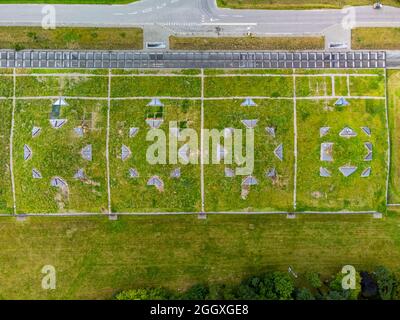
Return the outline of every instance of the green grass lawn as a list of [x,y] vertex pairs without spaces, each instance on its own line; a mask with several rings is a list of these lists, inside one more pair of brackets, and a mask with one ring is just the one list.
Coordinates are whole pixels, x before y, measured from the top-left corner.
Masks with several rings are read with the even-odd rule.
[[200,97],[200,79],[191,77],[159,77],[143,76],[139,77],[131,76],[126,77],[118,77],[112,79],[112,97],[133,97],[142,96],[146,97],[156,96],[179,97]]
[[[18,212],[22,213],[31,212],[47,213],[62,212],[103,212],[107,207],[107,193],[105,155],[106,109],[107,105],[104,101],[68,100],[69,106],[61,108],[60,119],[68,119],[67,123],[59,129],[52,128],[49,121],[53,100],[24,100],[17,103],[15,120],[14,156],[16,191]],[[50,186],[50,180],[56,176],[61,177],[68,185],[68,190],[66,191]],[[93,160],[89,161],[82,158],[79,151],[89,144],[93,146]],[[24,161],[23,151],[25,143],[31,148],[33,155],[30,160]],[[82,180],[73,179],[78,169],[83,169],[86,177]],[[42,179],[32,179],[32,169],[39,170],[42,175]],[[77,127],[82,127],[86,133],[80,138],[73,130]],[[38,136],[32,138],[32,130],[34,126],[42,128]]]
[[[147,141],[147,137],[152,131],[144,120],[157,116],[162,116],[164,121],[160,128],[167,134],[167,162],[170,158],[168,149],[170,144],[168,136],[171,121],[176,121],[181,129],[187,128],[194,129],[200,137],[200,102],[185,100],[162,100],[164,108],[146,106],[149,101],[113,101],[111,108],[111,138],[110,153],[112,208],[113,212],[163,212],[200,211],[201,207],[200,184],[200,166],[195,164],[182,165],[180,158],[176,157],[176,164],[149,164],[146,159],[146,153],[149,147],[153,144],[153,140]],[[154,176],[160,177],[164,184],[163,190],[157,190],[155,186],[148,186],[147,181]],[[122,145],[128,146],[132,152],[132,156],[124,161],[120,158]],[[181,169],[181,174],[180,178],[170,178],[171,172],[176,169]],[[128,173],[131,168],[136,169],[139,174],[139,178],[131,178]],[[140,129],[134,137],[129,137],[129,132],[132,127]],[[193,150],[194,158],[198,159],[200,145],[197,145],[197,149]],[[188,140],[177,141],[178,148],[182,147]]]
[[[299,210],[372,210],[385,211],[385,194],[387,146],[387,135],[385,125],[385,100],[355,100],[349,99],[350,105],[346,107],[333,107],[335,100],[319,101],[302,100],[297,102],[298,124],[298,143],[299,147],[298,160],[298,177],[297,194]],[[320,161],[320,149],[323,142],[330,142],[334,144],[332,154],[333,162]],[[352,165],[358,168],[351,176],[345,177],[339,172],[338,168],[345,165]],[[346,125],[356,131],[357,136],[350,138],[339,137],[339,133]],[[373,145],[373,161],[363,161],[368,151],[363,144],[370,141]],[[331,173],[332,177],[319,177],[319,167],[327,168]],[[329,133],[321,139],[319,133],[320,127],[330,127]],[[361,172],[371,166],[372,172],[370,177],[360,178]],[[370,127],[372,133],[370,137],[360,130],[364,126]]]
[[[29,49],[59,49],[82,50],[86,49],[95,50],[138,50],[143,49],[143,30],[140,28],[101,28],[79,27],[62,27],[51,30],[46,30],[39,27],[0,27],[0,47],[4,49],[14,49],[18,50]],[[69,2],[83,3],[80,1],[74,0]],[[56,2],[67,2],[69,1],[53,1]],[[89,0],[88,3],[96,1]],[[22,2],[30,2],[28,1],[19,1]]]
[[400,138],[400,110],[399,112],[400,104],[400,70],[388,70],[388,102],[389,118],[389,122],[391,137],[391,160],[389,192],[389,203],[400,203],[400,168],[399,164],[400,158],[399,150]]
[[[382,220],[372,219],[370,215],[339,216],[335,215],[317,215],[299,216],[291,221],[280,215],[264,216],[236,216],[210,215],[207,220],[198,220],[196,216],[120,217],[119,221],[109,221],[105,218],[31,218],[22,223],[6,218],[0,220],[0,239],[2,246],[0,253],[0,262],[2,266],[0,296],[5,299],[109,299],[118,291],[129,288],[162,286],[182,291],[196,282],[223,282],[236,283],[246,276],[268,270],[287,271],[289,265],[298,273],[316,269],[325,277],[339,271],[343,265],[352,264],[359,270],[371,269],[382,264],[398,272],[400,255],[400,217],[396,214],[389,214]],[[48,291],[41,288],[42,266],[51,264],[57,269],[57,289]]]
[[[394,50],[400,50],[400,28],[390,27],[361,27],[359,28],[352,29],[352,49],[357,50],[377,50],[381,49]],[[399,5],[400,1],[397,1],[397,5]]]
[[350,93],[349,83],[347,81],[347,77],[345,76],[338,76],[334,78],[335,90],[335,94],[338,96],[348,96]]
[[177,50],[324,50],[324,37],[261,37],[246,36],[238,37],[182,37],[170,36],[169,40],[170,44],[170,49]]
[[[293,102],[285,100],[275,100],[271,101],[261,100],[254,100],[258,105],[254,107],[241,107],[242,100],[219,100],[217,101],[205,101],[205,129],[217,129],[221,132],[225,128],[234,128],[241,129],[246,127],[240,121],[246,119],[258,119],[257,126],[254,130],[254,171],[252,175],[257,179],[258,185],[250,187],[249,195],[242,196],[242,181],[247,175],[237,175],[233,177],[225,177],[224,168],[236,169],[243,166],[234,162],[232,165],[216,164],[205,165],[205,195],[206,211],[288,211],[293,210],[293,165],[294,161],[293,148]],[[283,162],[274,155],[274,151],[281,143],[284,145]],[[275,167],[278,176],[273,180],[266,177],[266,173]],[[276,131],[275,138],[266,133],[266,127],[274,127]],[[242,154],[246,155],[245,139]],[[242,138],[245,138],[245,131]],[[210,146],[213,144],[210,139]],[[236,159],[237,155],[232,158]]]
[[107,97],[108,81],[107,77],[81,76],[69,75],[71,76],[25,76],[17,77],[16,86],[16,95],[20,97],[51,96],[64,96],[87,97]]
[[209,77],[205,79],[205,97],[223,97],[246,96],[256,96],[279,97],[289,97],[293,95],[293,81],[291,77]]
[[[18,70],[16,81],[16,94],[18,98],[15,120],[14,156],[18,212],[68,212],[83,211],[104,212],[107,204],[105,140],[108,85],[108,75],[105,70],[72,71],[38,69]],[[296,69],[296,88],[298,119],[298,210],[384,210],[383,204],[386,150],[385,110],[383,99],[356,100],[349,98],[351,106],[340,111],[332,106],[338,95],[384,97],[384,78],[380,70],[370,70],[368,75],[355,76],[351,70],[337,70],[328,76],[319,70],[314,73]],[[112,70],[111,97],[120,99],[111,101],[110,154],[112,211],[117,212],[199,211],[201,207],[200,182],[200,165],[152,165],[146,162],[146,150],[152,143],[145,140],[149,129],[145,120],[156,115],[163,117],[162,129],[168,134],[170,121],[180,121],[182,128],[188,127],[200,131],[200,100],[168,100],[161,97],[200,98],[202,83],[197,70],[159,70]],[[233,70],[206,70],[204,108],[205,112],[204,127],[209,129],[244,128],[241,119],[259,119],[255,132],[255,158],[254,175],[259,182],[247,195],[243,194],[241,184],[243,177],[226,178],[223,164],[205,166],[205,207],[209,211],[293,211],[294,138],[293,115],[293,70],[284,70],[281,78],[276,70],[240,70],[236,76]],[[323,141],[318,137],[321,126],[332,126],[332,131],[326,138],[335,143],[335,161],[325,166],[335,172],[331,180],[319,177],[319,147]],[[69,120],[60,130],[51,129],[49,121],[52,99],[65,95],[70,106],[63,108],[61,117]],[[83,184],[72,177],[84,164],[79,152],[90,140],[96,159],[85,167],[92,176],[89,182]],[[11,101],[5,101],[3,149],[1,155],[4,170],[8,170],[8,151],[10,108]],[[365,151],[364,142],[373,142],[372,177],[360,179],[360,172],[371,164],[362,161]],[[70,188],[68,196],[59,194],[55,188],[50,188],[49,181],[56,174],[68,181]],[[242,101],[228,98],[237,96],[266,96],[272,99],[255,99],[258,106],[253,108],[239,106]],[[346,179],[341,176],[336,167],[354,162],[359,167],[357,173]],[[73,129],[83,121],[93,126],[83,140],[74,135]],[[350,140],[339,138],[338,134],[347,125],[358,131],[358,136]],[[12,95],[12,76],[3,76],[1,91],[6,96]],[[164,189],[160,191],[146,185],[151,176],[159,176],[164,181]],[[10,189],[6,188],[2,193],[3,212],[10,212]],[[150,97],[160,97],[165,108],[147,107]],[[126,161],[121,160],[121,145],[128,145],[133,155]],[[23,161],[23,145],[27,143],[33,151],[33,159]],[[282,162],[275,157],[272,151],[283,142],[284,158]],[[34,125],[44,128],[40,136],[32,139],[31,132]],[[360,126],[369,126],[374,134],[370,137],[363,137]],[[276,127],[277,135],[274,139],[265,132],[266,126]],[[276,181],[266,177],[266,173],[275,167],[278,174]],[[171,170],[181,168],[181,179],[170,178]],[[35,167],[43,174],[43,179],[32,179],[32,171]],[[129,138],[130,127],[140,128],[137,136]],[[140,176],[133,180],[129,175],[129,169],[136,169]],[[328,96],[327,100],[312,100],[314,96]],[[146,96],[146,99],[123,99]],[[10,184],[6,176],[4,186]],[[178,145],[182,147],[185,142],[181,140]],[[361,192],[353,193],[360,186]],[[41,96],[50,98],[33,99]]]
[[384,76],[383,76],[369,77],[364,77],[360,76],[354,77],[350,76],[350,94],[353,96],[376,96],[385,97],[385,85]]
[[[360,271],[384,265],[400,273],[400,218],[397,212],[389,212],[381,219],[374,219],[369,215],[297,215],[296,219],[286,219],[284,215],[208,215],[207,220],[199,220],[196,216],[174,215],[167,216],[119,217],[119,221],[110,221],[104,217],[57,218],[31,217],[20,223],[13,218],[0,219],[0,240],[3,245],[0,254],[0,299],[109,299],[118,291],[131,288],[160,286],[181,291],[198,282],[238,282],[246,276],[268,270],[286,271],[290,265],[298,274],[314,269],[325,277],[339,271],[343,265],[352,264]],[[18,211],[23,212],[61,212],[88,211],[103,212],[107,207],[107,194],[105,160],[107,100],[66,99],[70,106],[61,109],[61,115],[69,120],[60,130],[52,129],[48,121],[53,99],[27,99],[17,101],[15,118],[14,161]],[[332,106],[335,100],[297,100],[298,146],[298,163],[297,190],[298,210],[385,210],[386,154],[385,104],[384,99],[370,100],[349,98],[350,106],[339,109]],[[240,176],[229,180],[223,176],[223,166],[205,166],[206,210],[289,210],[293,203],[293,169],[294,157],[292,77],[206,77],[206,96],[225,97],[236,95],[285,96],[286,100],[256,99],[257,107],[241,107],[238,100],[208,100],[204,102],[205,128],[242,127],[241,118],[258,118],[255,143],[256,149],[255,176],[260,184],[252,187],[246,201],[240,198]],[[144,119],[162,110],[147,106],[147,100],[116,100],[111,103],[110,161],[111,169],[112,207],[114,211],[185,210],[196,211],[200,208],[199,166],[181,166],[182,179],[175,181],[168,177],[173,166],[152,166],[144,163],[147,128]],[[19,96],[66,95],[107,97],[107,79],[103,71],[87,71],[104,77],[84,77],[76,72],[50,80],[42,75],[35,80],[34,73],[59,72],[39,69],[23,71],[31,76],[17,77],[17,92]],[[144,94],[151,96],[163,95],[200,97],[200,79],[195,77],[132,76],[128,74],[152,72],[112,71],[126,76],[112,78],[112,97]],[[0,182],[0,213],[10,213],[12,206],[8,156],[12,101],[0,99],[0,169],[4,173]],[[333,70],[336,95],[348,95],[346,73],[367,73],[379,76],[351,77],[350,95],[383,96],[382,70]],[[396,110],[398,102],[399,72],[393,70],[389,75],[389,103],[392,134],[392,170],[390,194],[394,202],[400,196],[396,146],[397,140]],[[165,129],[170,120],[184,121],[189,128],[199,129],[200,101],[162,99]],[[323,93],[332,94],[332,78],[322,76],[296,78],[298,96],[310,97]],[[332,172],[332,178],[319,178],[320,143],[326,141],[334,142],[334,162],[325,164]],[[43,265],[54,265],[57,273],[57,290],[48,291],[41,289],[42,270]],[[63,176],[69,185],[68,199],[49,186],[49,179],[55,175]],[[146,185],[147,177],[158,175],[163,178],[165,189],[162,193]],[[348,163],[359,166],[356,173],[347,178],[342,177],[336,167]],[[80,149],[88,143],[93,144],[93,161],[89,163],[79,156]],[[337,133],[346,125],[358,132],[357,138],[341,139]],[[77,169],[83,166],[91,182],[85,183],[71,179]],[[279,178],[275,186],[264,175],[269,166],[276,166]],[[373,162],[364,163],[365,150],[363,142],[373,142]],[[271,153],[279,142],[284,143],[284,159],[281,163]],[[119,159],[121,143],[131,147],[132,157],[125,161]],[[89,129],[82,138],[75,137],[72,129],[83,122]],[[5,78],[0,87],[4,95],[12,95],[10,78]],[[33,158],[25,162],[22,157],[25,142],[33,149]],[[373,168],[370,178],[360,178],[361,169],[369,165]],[[135,167],[140,175],[138,180],[129,179],[127,169]],[[331,132],[323,138],[318,137],[320,126],[331,126]],[[264,127],[276,126],[276,139],[267,136]],[[44,177],[39,180],[32,180],[32,167],[39,169]],[[32,138],[31,131],[34,125],[43,127],[39,137]],[[259,71],[241,70],[240,73],[278,73],[273,70]],[[369,138],[361,130],[361,126],[369,126],[373,134]],[[139,127],[136,137],[128,138],[130,127]],[[225,71],[206,70],[207,75],[217,75]],[[295,70],[304,75],[312,71]],[[187,74],[199,74],[195,69]],[[289,75],[293,70],[284,70]]]
[[0,100],[0,168],[1,172],[0,187],[0,213],[12,213],[13,203],[11,188],[10,169],[10,159],[9,155],[10,149],[9,150],[11,119],[11,115],[12,105],[11,101]]
[[302,97],[323,96],[332,96],[332,78],[326,76],[316,77],[296,77],[296,97]]

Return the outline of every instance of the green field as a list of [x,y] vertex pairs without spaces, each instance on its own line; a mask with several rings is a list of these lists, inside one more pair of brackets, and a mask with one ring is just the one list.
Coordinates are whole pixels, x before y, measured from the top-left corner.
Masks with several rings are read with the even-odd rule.
[[9,101],[0,100],[0,151],[0,168],[1,172],[0,187],[0,213],[12,213],[13,204],[11,184],[10,173],[10,159],[9,154],[11,118],[12,103]]
[[[225,128],[244,128],[241,119],[255,119],[259,120],[254,131],[254,170],[252,175],[258,180],[258,185],[250,188],[248,195],[242,195],[243,189],[241,185],[244,176],[224,177],[224,167],[234,169],[243,168],[243,165],[234,164],[230,166],[222,164],[210,164],[205,166],[205,187],[206,211],[288,211],[293,210],[293,102],[285,100],[275,100],[271,101],[261,100],[254,100],[259,106],[251,108],[245,108],[241,106],[242,100],[221,100],[217,101],[207,101],[205,105],[205,129],[217,129],[221,132]],[[283,161],[278,159],[273,152],[282,143],[284,148]],[[277,179],[272,179],[265,177],[266,171],[275,168],[277,173]],[[277,130],[275,138],[266,134],[265,127],[273,127]],[[245,154],[245,141],[243,141],[243,154]]]
[[389,195],[388,203],[400,203],[400,168],[399,164],[400,158],[399,150],[400,138],[400,120],[399,116],[400,100],[400,71],[396,70],[388,70],[388,100],[389,118],[389,122],[391,137],[391,160],[389,188]]
[[[149,101],[114,101],[111,106],[111,144],[110,148],[111,168],[111,179],[112,211],[117,212],[178,212],[182,211],[193,212],[201,210],[200,197],[200,166],[194,164],[182,165],[177,160],[175,164],[149,164],[146,160],[146,152],[149,146],[153,144],[153,140],[146,142],[146,137],[151,131],[145,120],[152,117],[157,113],[162,113],[164,121],[160,128],[168,133],[170,122],[176,122],[178,127],[192,128],[199,133],[200,125],[200,110],[198,102],[186,100],[163,100],[164,108],[146,106]],[[147,187],[147,181],[154,176],[160,177],[164,184],[164,190],[159,190],[155,187]],[[121,157],[121,149],[122,145],[129,147],[132,152],[132,156],[124,161]],[[129,173],[130,168],[136,169],[139,174],[139,178],[130,178]],[[180,169],[182,175],[178,178],[171,178],[171,172],[176,169]],[[138,134],[133,137],[129,137],[129,131],[131,127],[139,128]],[[183,146],[185,142],[177,142],[178,148]],[[167,149],[170,143],[168,138]],[[165,159],[169,159],[168,153]]]
[[[13,158],[17,213],[108,213],[108,205],[115,213],[168,212],[199,212],[203,209],[212,212],[239,211],[244,212],[337,211],[344,210],[385,212],[387,140],[384,78],[382,70],[334,70],[330,71],[282,70],[205,70],[203,81],[199,70],[110,70],[72,70],[16,69],[16,106],[13,142]],[[254,168],[249,172],[228,177],[226,171],[243,167],[238,156],[250,155],[243,140],[241,153],[234,153],[234,163],[205,164],[202,171],[199,162],[201,153],[200,128],[222,131],[227,128],[246,129],[242,121],[255,118],[258,122],[254,130]],[[147,138],[153,133],[146,121],[155,118],[163,119],[161,130],[168,135],[173,125],[181,130],[193,129],[198,143],[188,149],[198,164],[184,164],[178,156],[174,163],[169,163],[169,153],[164,164],[151,164],[145,159],[153,141]],[[1,89],[3,115],[1,165],[5,173],[0,196],[0,212],[10,213],[13,204],[9,171],[9,149],[13,79],[9,69],[4,71]],[[57,119],[67,119],[66,125],[58,129],[52,128],[49,121],[53,103],[60,96],[64,96],[69,105],[60,109]],[[334,143],[333,162],[321,163],[319,154],[322,142]],[[355,165],[358,171],[349,177],[343,177],[338,170],[343,165]],[[67,190],[50,187],[50,180],[55,177],[61,177],[68,186]],[[348,125],[357,132],[357,137],[346,139],[337,134]],[[367,141],[373,144],[373,158],[371,162],[363,161]],[[92,148],[93,161],[85,160],[79,152],[89,144]],[[346,107],[337,107],[333,104],[342,95],[351,103]],[[321,165],[333,173],[330,178],[319,177],[319,169]],[[249,176],[255,177],[257,184],[247,188],[241,184]],[[148,106],[152,97],[158,97],[165,106],[160,107]],[[328,125],[332,131],[323,139],[319,137],[319,129]],[[246,97],[254,98],[255,107],[240,106]],[[161,180],[163,186],[159,188],[147,184],[154,177]],[[176,144],[179,150],[190,142],[184,135]],[[361,179],[359,174],[370,166],[372,175]],[[32,152],[32,159],[24,160],[25,144]],[[124,145],[132,154],[123,161],[121,154]],[[283,151],[283,160],[273,153],[281,144]],[[84,128],[85,134],[81,138],[73,130],[78,127]],[[43,130],[38,136],[32,137],[33,127],[39,127]],[[372,130],[370,138],[361,131],[364,125]],[[85,178],[74,178],[79,169],[83,170]],[[275,129],[275,138],[266,132],[266,127]],[[136,128],[139,132],[132,138],[129,133],[131,128]],[[33,170],[39,171],[42,177],[34,179]],[[166,150],[173,144],[167,136]],[[180,170],[180,177],[171,177],[176,170]],[[107,153],[109,157],[109,183],[108,176]],[[295,141],[298,153],[295,160]],[[277,174],[266,176],[271,171]]]
[[[299,181],[297,191],[299,210],[328,210],[339,211],[345,209],[357,211],[364,210],[371,210],[384,211],[386,203],[385,192],[387,148],[387,136],[385,126],[385,100],[349,100],[350,106],[342,108],[332,108],[334,100],[322,101],[297,101],[298,113],[299,150],[298,173]],[[323,142],[333,143],[333,161],[329,162],[314,161],[320,157],[320,147]],[[353,165],[359,169],[350,177],[344,177],[337,168],[344,165]],[[339,132],[347,126],[357,131],[357,136],[348,139],[339,136]],[[371,162],[363,160],[367,152],[364,145],[367,141],[373,144],[373,158]],[[320,166],[327,169],[332,173],[332,177],[326,178],[318,176]],[[329,133],[320,139],[319,127],[330,127]],[[362,171],[369,167],[372,171],[371,176],[367,178],[360,177]],[[360,131],[363,126],[368,126],[371,130],[371,137]]]
[[[59,212],[105,212],[107,208],[107,192],[105,154],[105,147],[106,115],[107,105],[101,101],[70,100],[68,108],[61,108],[60,119],[68,119],[67,123],[59,129],[52,128],[49,121],[49,115],[52,109],[52,100],[25,100],[17,102],[15,122],[14,158],[17,204],[18,212],[50,213]],[[50,188],[50,179],[56,176],[63,178],[68,184],[68,190],[64,192],[58,188]],[[93,161],[87,161],[81,157],[80,152],[86,145],[91,145],[93,150]],[[31,148],[33,154],[32,159],[24,161],[23,151],[25,143]],[[83,181],[72,178],[79,169],[83,169],[86,177]],[[42,175],[42,179],[32,179],[32,168],[37,169]],[[86,133],[80,138],[73,130],[77,127],[82,127]],[[32,126],[40,127],[41,131],[38,136],[32,137]]]
[[205,82],[205,97],[224,97],[247,96],[278,97],[289,97],[293,96],[293,90],[292,79],[289,77],[261,77],[257,78],[247,77],[208,77]]
[[[287,271],[289,265],[298,273],[315,270],[325,277],[337,272],[343,265],[351,264],[361,271],[384,265],[399,273],[400,245],[398,212],[385,209],[387,138],[383,70],[295,70],[295,84],[292,70],[205,70],[205,100],[201,101],[201,78],[198,71],[112,70],[111,92],[108,92],[108,70],[17,70],[13,161],[18,213],[107,211],[106,135],[108,103],[107,98],[110,93],[110,167],[111,205],[114,212],[200,211],[201,207],[200,165],[181,165],[181,178],[176,180],[169,177],[175,165],[154,166],[145,162],[144,157],[150,142],[145,140],[149,130],[145,120],[162,114],[162,129],[168,130],[169,121],[179,121],[181,127],[199,130],[201,123],[201,105],[204,105],[204,128],[243,128],[242,119],[259,119],[255,130],[255,176],[258,181],[245,198],[240,197],[242,177],[224,177],[224,165],[204,165],[205,211],[293,211],[294,181],[294,110],[297,118],[297,210],[377,210],[385,213],[382,219],[374,219],[369,215],[298,215],[292,220],[283,215],[208,215],[206,220],[199,220],[196,215],[141,216],[119,216],[118,221],[110,221],[105,217],[28,217],[24,223],[4,216],[0,221],[2,249],[0,253],[0,299],[109,299],[119,291],[132,288],[161,286],[181,291],[198,282],[221,282],[236,283],[248,275],[268,270]],[[0,167],[3,173],[0,183],[0,213],[12,213],[13,206],[9,166],[9,147],[13,90],[11,70],[0,70],[4,75],[0,87]],[[389,202],[398,204],[400,196],[397,146],[398,126],[396,118],[399,96],[400,71],[389,71],[388,76],[389,117],[392,148]],[[59,116],[69,120],[60,130],[50,127],[49,118],[55,98],[63,94],[70,106],[61,108]],[[43,265],[53,265],[57,273],[57,290],[45,291],[41,286]],[[334,142],[333,162],[320,162],[320,144],[325,141]],[[68,183],[68,197],[50,186],[50,179],[56,175],[62,176]],[[357,165],[357,172],[345,179],[336,168],[344,164]],[[154,174],[165,182],[163,193],[145,183]],[[93,161],[83,160],[79,153],[86,144],[93,145]],[[348,139],[339,137],[338,132],[347,125],[357,132],[357,136]],[[364,142],[373,143],[373,160],[366,164]],[[162,108],[147,106],[150,97],[164,96]],[[130,147],[133,156],[123,162],[120,157],[122,144]],[[79,181],[72,177],[78,168],[84,168],[89,180]],[[283,161],[278,160],[272,153],[278,143],[283,143]],[[264,175],[271,166],[277,168],[278,180],[272,181]],[[345,96],[350,103],[348,107],[334,107],[334,103],[339,96]],[[32,147],[33,157],[27,161],[23,160],[23,144]],[[332,171],[332,178],[319,177],[319,168],[323,165]],[[254,97],[255,107],[242,107],[243,97]],[[370,165],[373,169],[370,178],[360,178],[361,170]],[[85,128],[84,137],[77,137],[73,130],[77,125]],[[331,126],[329,134],[320,138],[320,126]],[[136,179],[129,178],[129,168],[136,168],[140,176]],[[276,127],[276,137],[267,136],[266,126]],[[32,126],[42,126],[41,134],[32,138]],[[42,179],[32,179],[32,167],[41,171]],[[364,135],[360,126],[369,126],[372,136]],[[128,137],[131,127],[140,128],[136,136]],[[296,83],[296,110],[292,97]],[[138,84],[147,96],[143,98],[137,88]]]
[[[109,221],[105,218],[30,218],[23,224],[7,218],[0,219],[2,249],[0,255],[1,270],[0,275],[0,297],[6,299],[109,299],[120,290],[133,288],[161,286],[181,291],[198,282],[220,282],[237,283],[246,276],[268,270],[287,271],[289,265],[298,273],[316,269],[324,277],[338,272],[343,265],[352,264],[359,270],[371,269],[382,264],[399,273],[400,246],[399,219],[398,214],[389,214],[383,220],[372,219],[370,215],[315,215],[299,216],[291,221],[280,215],[209,215],[208,220],[198,220],[196,216],[120,217],[118,221]],[[44,265],[53,265],[57,273],[57,290],[43,290],[41,286],[42,275],[41,270]]]

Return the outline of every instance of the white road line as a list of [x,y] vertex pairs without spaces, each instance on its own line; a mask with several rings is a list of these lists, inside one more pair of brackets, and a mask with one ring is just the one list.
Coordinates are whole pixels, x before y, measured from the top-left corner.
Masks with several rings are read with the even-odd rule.
[[14,174],[13,159],[13,143],[14,131],[15,121],[16,99],[16,70],[17,69],[13,68],[13,88],[12,109],[11,121],[10,136],[10,144],[9,149],[10,153],[9,158],[10,156],[10,170],[11,182],[13,201],[13,214],[16,215],[17,213],[16,199],[15,182]]
[[257,26],[258,24],[259,23],[254,23],[250,22],[246,23],[221,23],[207,22],[205,23],[201,23],[201,25],[206,26]]
[[166,3],[162,3],[161,5],[156,6],[157,9],[161,9],[165,7],[166,7],[167,4]]
[[204,127],[204,71],[205,70],[201,69],[201,128],[200,135],[201,133],[201,138],[200,145],[201,143],[200,156],[200,160],[201,168],[200,166],[201,174],[201,211],[205,213],[205,207],[204,176],[204,133],[203,135]]
[[293,199],[293,203],[294,211],[296,211],[297,205],[297,157],[298,153],[297,138],[297,113],[296,92],[296,76],[297,75],[293,74],[293,113],[294,133],[294,186]]
[[388,102],[388,97],[387,92],[388,94],[387,87],[387,69],[385,69],[384,79],[385,83],[385,106],[386,120],[387,140],[387,167],[386,188],[386,206],[389,202],[389,182],[390,176],[391,156],[391,152],[390,131],[389,121]]
[[107,120],[106,141],[106,159],[107,175],[107,179],[108,201],[108,214],[111,214],[111,197],[110,176],[110,170],[109,151],[110,129],[110,122],[111,96],[111,69],[109,69],[108,82],[108,87],[107,108]]

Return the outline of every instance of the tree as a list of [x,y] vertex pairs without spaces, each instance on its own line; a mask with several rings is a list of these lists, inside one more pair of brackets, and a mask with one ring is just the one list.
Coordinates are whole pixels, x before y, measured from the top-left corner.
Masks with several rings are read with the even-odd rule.
[[165,289],[161,288],[150,288],[146,289],[134,289],[120,292],[120,293],[115,296],[116,300],[165,300],[169,298],[170,296],[168,292]]
[[[332,292],[337,292],[336,293],[332,293],[334,297],[335,295],[336,297],[338,293],[344,299],[354,300],[358,299],[358,297],[361,291],[361,279],[360,274],[356,271],[355,278],[355,289],[343,289],[342,284],[343,277],[346,276],[341,272],[339,272],[331,282],[329,286]],[[327,295],[330,296],[331,292]]]
[[220,284],[211,284],[209,287],[209,292],[206,299],[209,300],[234,300],[235,298],[232,285]]
[[294,290],[294,285],[292,280],[290,276],[286,273],[278,272],[274,272],[273,276],[274,280],[274,287],[276,295],[279,300],[286,300],[291,299],[291,296]]
[[322,287],[322,282],[318,273],[316,272],[311,272],[311,271],[306,273],[306,278],[309,283],[313,288],[318,289]]
[[382,300],[388,300],[392,299],[393,295],[394,295],[396,286],[397,286],[397,281],[394,274],[386,268],[382,266],[380,266],[375,270],[374,275],[376,282],[377,282],[379,295]]
[[287,273],[277,272],[266,272],[263,276],[259,277],[252,277],[244,281],[239,285],[235,295],[239,299],[245,299],[254,300],[258,299],[269,300],[286,300],[292,298],[292,294],[294,290],[294,285],[291,278]]
[[297,290],[296,295],[296,299],[299,300],[315,300],[315,298],[309,289],[305,288],[300,288],[302,289]]
[[189,300],[205,300],[207,297],[209,293],[209,290],[207,286],[202,284],[196,284],[190,288],[185,292],[181,295],[179,297],[180,299]]
[[274,273],[268,272],[270,273],[266,273],[263,277],[262,285],[260,289],[260,298],[262,299],[271,300],[275,300],[279,299],[275,291],[274,277]]
[[235,295],[237,299],[243,299],[252,300],[263,299],[263,284],[262,279],[256,276],[249,278],[245,280],[239,285],[235,291]]

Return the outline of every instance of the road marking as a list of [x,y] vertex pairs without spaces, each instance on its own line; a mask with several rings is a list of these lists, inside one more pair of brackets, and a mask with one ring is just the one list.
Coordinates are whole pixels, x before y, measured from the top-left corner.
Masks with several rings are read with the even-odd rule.
[[162,8],[166,7],[166,3],[164,3],[155,7],[158,9],[162,9]]
[[201,23],[201,25],[203,25],[208,26],[206,25],[213,26],[256,26],[259,24],[257,23],[250,22],[238,23],[219,23],[207,22],[205,23]]

